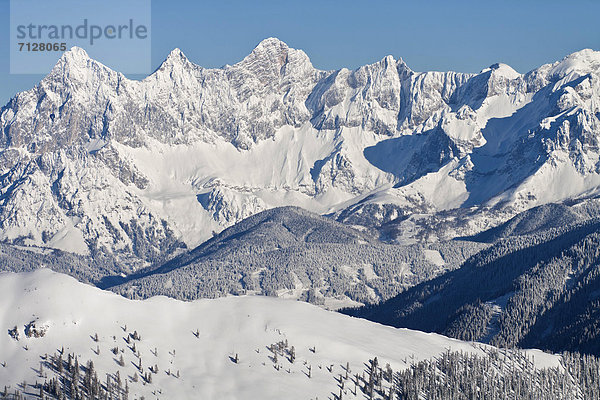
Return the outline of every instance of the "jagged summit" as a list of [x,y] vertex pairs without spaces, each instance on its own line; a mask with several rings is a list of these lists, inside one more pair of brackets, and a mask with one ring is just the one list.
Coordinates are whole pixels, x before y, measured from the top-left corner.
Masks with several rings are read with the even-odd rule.
[[269,49],[278,48],[289,48],[289,47],[286,43],[279,39],[275,37],[270,37],[260,41],[256,46],[254,50]]
[[253,66],[257,64],[267,67],[266,66],[280,68],[287,64],[292,64],[298,68],[307,67],[312,68],[309,57],[302,50],[298,50],[290,47],[284,42],[274,37],[270,37],[261,41],[252,51],[252,52],[236,65],[241,66]]
[[411,68],[410,68],[400,56],[397,60],[393,55],[387,55],[382,59],[378,62],[374,64],[379,65],[386,71],[390,69],[395,69],[398,75],[401,80],[408,78],[413,72]]
[[70,49],[64,52],[57,62],[56,66],[54,68],[55,70],[58,66],[60,70],[67,66],[83,67],[87,65],[91,62],[97,63],[97,61],[91,58],[88,54],[82,47],[75,46]]
[[392,55],[387,55],[382,59],[378,62],[385,68],[403,68],[405,67],[410,70],[406,65],[402,59],[403,58],[399,58],[397,61]]
[[188,59],[182,51],[178,48],[174,48],[169,54],[163,63],[189,62],[187,61],[190,61]]
[[122,73],[113,70],[109,67],[90,57],[84,49],[78,46],[74,46],[63,54],[49,73],[41,82],[53,85],[58,82],[67,87],[74,88],[74,83],[79,82],[82,86],[76,85],[89,91],[91,87],[98,84],[102,85],[108,82],[112,83],[117,81],[126,79]]
[[290,51],[297,51],[291,48],[284,42],[276,38],[271,37],[263,40],[255,47],[249,55],[245,57],[241,63],[251,63],[257,60],[268,62],[274,62],[280,66],[287,62],[287,58]]
[[187,69],[202,68],[190,61],[184,53],[178,48],[174,48],[168,55],[158,68],[146,79],[153,77],[158,72],[168,72],[170,79],[175,79],[174,75],[175,71],[179,71]]
[[90,58],[87,52],[82,48],[77,46],[73,46],[72,48],[64,53],[62,57],[66,60],[85,60],[90,59]]

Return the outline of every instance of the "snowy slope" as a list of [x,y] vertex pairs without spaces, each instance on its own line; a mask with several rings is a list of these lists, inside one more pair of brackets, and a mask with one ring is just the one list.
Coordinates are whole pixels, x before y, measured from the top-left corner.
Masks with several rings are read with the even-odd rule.
[[0,239],[16,243],[51,246],[84,254],[98,252],[112,253],[135,268],[201,243],[216,232],[259,211],[283,205],[293,205],[375,226],[398,220],[405,225],[387,231],[404,240],[438,240],[440,235],[430,230],[428,221],[444,212],[468,209],[474,220],[460,229],[449,229],[447,236],[471,234],[497,224],[533,206],[596,193],[600,184],[598,132],[600,128],[600,53],[586,49],[522,75],[501,62],[474,74],[412,71],[402,60],[391,56],[354,70],[322,71],[313,67],[307,55],[274,38],[265,39],[242,61],[216,69],[201,68],[176,48],[153,74],[140,81],[130,80],[89,57],[77,47],[64,54],[50,73],[33,89],[17,94],[0,112]]
[[[139,398],[142,394],[148,398],[257,399],[291,399],[326,398],[339,391],[335,378],[344,373],[343,367],[349,362],[352,372],[361,374],[370,358],[377,355],[382,366],[389,362],[394,369],[402,369],[413,361],[433,357],[449,349],[480,353],[480,349],[466,343],[436,335],[388,327],[326,311],[305,303],[262,297],[235,297],[186,303],[162,297],[141,301],[133,301],[80,283],[64,275],[42,269],[34,272],[17,274],[7,273],[0,274],[0,333],[0,386],[9,385],[12,392],[25,380],[28,384],[43,381],[37,374],[42,356],[54,354],[64,346],[65,362],[69,352],[77,355],[81,366],[91,359],[103,383],[107,373],[114,374],[118,371],[130,388],[130,398]],[[140,341],[131,341],[139,352],[145,374],[150,366],[158,365],[158,373],[153,375],[152,384],[134,383],[131,379],[137,371],[138,359],[123,339],[135,331],[142,337]],[[273,354],[265,347],[285,340],[296,349],[296,361],[292,363],[280,356],[276,363],[269,357]],[[558,357],[533,350],[537,367],[558,366]],[[23,328],[34,320],[37,332],[45,331],[42,337],[26,336]],[[19,330],[18,342],[6,333],[15,326]],[[53,371],[46,365],[43,373],[52,378]],[[26,392],[36,394],[40,392],[28,386]],[[109,349],[119,347],[119,355],[114,355]],[[119,366],[117,362],[122,354],[125,366]],[[237,353],[239,358],[237,365],[232,360]],[[348,391],[344,398],[354,398]],[[310,378],[305,374],[312,367]]]

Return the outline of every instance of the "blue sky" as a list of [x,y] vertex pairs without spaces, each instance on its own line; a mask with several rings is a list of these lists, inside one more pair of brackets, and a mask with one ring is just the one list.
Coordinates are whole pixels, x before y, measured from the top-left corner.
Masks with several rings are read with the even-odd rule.
[[[544,63],[555,61],[572,52],[585,48],[600,50],[600,0],[544,1],[531,0],[475,1],[311,1],[169,1],[153,0],[152,5],[152,68],[156,68],[174,46],[181,48],[191,61],[206,67],[217,67],[239,61],[263,38],[274,36],[307,53],[316,67],[322,69],[353,68],[377,61],[389,54],[403,58],[413,70],[449,70],[476,72],[496,62],[507,63],[520,72],[526,72]],[[30,88],[41,79],[43,75],[9,75],[9,0],[0,0],[0,104],[4,103],[17,92]]]

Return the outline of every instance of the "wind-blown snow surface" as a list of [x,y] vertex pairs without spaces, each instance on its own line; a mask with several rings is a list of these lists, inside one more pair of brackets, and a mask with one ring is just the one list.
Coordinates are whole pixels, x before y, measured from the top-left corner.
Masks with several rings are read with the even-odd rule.
[[[355,70],[322,71],[313,67],[307,55],[272,37],[263,41],[241,62],[218,69],[205,69],[191,62],[176,48],[150,77],[135,82],[89,58],[83,49],[75,48],[64,54],[50,73],[33,89],[17,94],[0,112],[0,239],[17,243],[51,246],[81,253],[108,252],[139,265],[176,253],[184,244],[191,248],[221,229],[264,209],[291,204],[372,226],[398,221],[392,239],[429,240],[471,234],[498,224],[532,206],[598,192],[600,177],[598,132],[600,128],[600,53],[586,49],[522,75],[505,64],[495,64],[477,74],[413,71],[401,60],[391,56]],[[468,225],[431,233],[429,217],[467,208],[472,216]]]
[[[334,378],[344,373],[342,366],[349,362],[353,372],[361,373],[364,369],[363,363],[377,355],[383,366],[388,361],[394,369],[403,368],[412,361],[434,357],[449,348],[459,351],[480,352],[470,344],[438,335],[388,327],[323,310],[305,303],[265,297],[234,297],[186,302],[160,297],[142,301],[132,301],[78,282],[67,276],[43,269],[30,273],[0,273],[0,364],[0,385],[9,385],[13,388],[25,380],[30,384],[41,378],[37,374],[41,355],[54,353],[64,345],[65,353],[76,353],[81,365],[91,358],[103,382],[105,374],[120,371],[121,378],[130,377],[137,372],[138,360],[122,338],[135,330],[141,335],[141,341],[135,342],[146,373],[148,366],[158,365],[159,373],[153,376],[152,384],[129,383],[131,393],[153,398],[242,399],[292,399],[325,398],[339,391]],[[283,340],[295,347],[297,358],[293,364],[281,357],[277,363],[283,367],[277,371],[266,346]],[[538,367],[558,365],[558,358],[535,350],[535,361]],[[38,328],[47,327],[45,336],[37,338],[24,336],[24,326],[33,320]],[[124,350],[125,367],[117,365],[117,357],[109,350],[116,346]],[[6,333],[16,325],[21,338],[17,342]],[[237,352],[239,359],[238,365],[230,360]],[[175,374],[179,370],[180,378],[166,374],[168,369]],[[308,365],[312,366],[311,379],[306,374]],[[97,343],[92,339],[96,332],[99,339]],[[46,367],[46,372],[51,378],[52,374]],[[97,345],[101,354],[95,354]],[[333,365],[332,373],[326,368]]]

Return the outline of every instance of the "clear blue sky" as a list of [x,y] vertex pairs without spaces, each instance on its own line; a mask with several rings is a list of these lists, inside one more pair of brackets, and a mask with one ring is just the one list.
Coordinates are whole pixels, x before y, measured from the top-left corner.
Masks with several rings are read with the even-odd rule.
[[[600,0],[565,0],[439,1],[312,1],[213,1],[153,0],[152,5],[152,68],[157,67],[173,47],[180,47],[191,61],[206,67],[217,67],[239,61],[263,38],[274,36],[307,53],[316,67],[323,69],[352,68],[377,61],[389,54],[403,58],[413,70],[449,70],[476,72],[496,62],[507,63],[520,72],[526,72],[544,63],[555,61],[572,52],[585,48],[600,50]],[[0,104],[4,104],[17,92],[30,88],[44,76],[38,75],[9,75],[9,0],[0,0]]]

